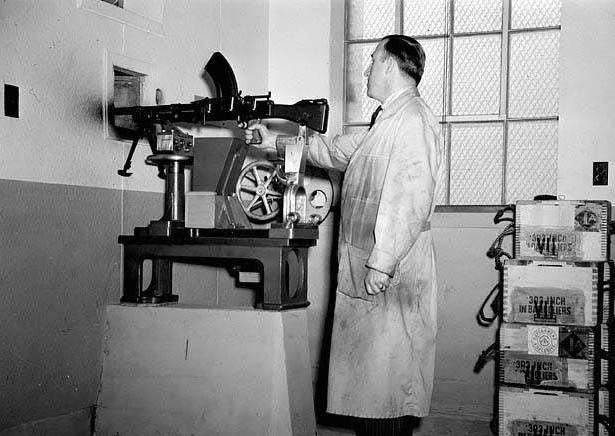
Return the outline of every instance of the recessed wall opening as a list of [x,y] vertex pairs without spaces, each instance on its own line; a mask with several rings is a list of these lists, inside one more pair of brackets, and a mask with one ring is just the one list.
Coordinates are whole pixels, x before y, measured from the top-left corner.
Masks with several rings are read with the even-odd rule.
[[124,7],[124,0],[100,0],[102,1],[109,4],[122,8]]
[[[114,108],[134,106],[138,106],[142,104],[143,85],[146,75],[141,73],[116,66],[113,67],[114,81],[113,104]],[[123,137],[136,129],[136,127],[130,115],[122,115],[110,117],[110,124],[117,135]]]

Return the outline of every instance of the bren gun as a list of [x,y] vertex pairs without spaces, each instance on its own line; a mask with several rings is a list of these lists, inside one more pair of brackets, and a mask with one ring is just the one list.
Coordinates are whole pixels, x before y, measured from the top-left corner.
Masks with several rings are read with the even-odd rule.
[[[326,189],[315,188],[308,179],[304,180],[307,128],[320,133],[326,133],[329,107],[326,99],[303,100],[291,105],[280,105],[271,100],[271,94],[255,96],[242,96],[238,89],[232,68],[220,53],[215,53],[204,68],[215,84],[216,97],[206,98],[185,104],[115,108],[113,115],[117,127],[132,119],[133,141],[124,168],[117,172],[126,178],[134,152],[140,138],[147,138],[152,151],[145,163],[158,167],[160,177],[165,179],[165,209],[163,217],[146,227],[136,227],[133,235],[121,235],[118,240],[124,247],[124,274],[122,303],[164,303],[178,301],[172,286],[172,266],[175,261],[201,264],[211,260],[217,265],[221,262],[237,274],[258,272],[258,279],[248,282],[257,289],[256,305],[268,310],[281,310],[307,306],[307,267],[308,248],[315,245],[318,238],[318,224],[324,220],[333,198],[330,180]],[[267,161],[259,161],[243,166],[248,147],[243,140],[230,137],[194,138],[173,126],[182,123],[205,125],[212,122],[233,121],[242,129],[252,120],[274,118],[299,123],[299,135],[284,138],[280,143],[285,152],[283,167]],[[272,223],[271,228],[255,227],[252,222],[271,218],[276,211],[282,211],[282,223]],[[187,199],[185,194],[184,168],[192,164],[192,189]],[[144,287],[144,260],[151,260],[151,283]],[[215,203],[199,203],[205,199],[214,196]],[[274,191],[284,185],[283,194]]]
[[[291,105],[277,104],[269,98],[272,94],[251,96],[242,96],[238,90],[236,80],[232,69],[222,54],[216,51],[205,66],[205,70],[213,80],[216,90],[217,97],[211,98],[207,97],[190,103],[150,106],[119,107],[113,109],[114,117],[130,115],[137,128],[135,137],[123,169],[118,170],[118,174],[127,177],[132,174],[128,172],[138,140],[146,137],[154,154],[164,151],[180,152],[186,148],[179,139],[173,146],[173,150],[160,150],[160,131],[156,131],[156,125],[162,126],[162,132],[168,132],[167,126],[177,123],[186,123],[200,125],[205,125],[209,122],[236,121],[239,128],[245,128],[251,120],[276,118],[291,121],[321,133],[325,133],[327,129],[329,105],[326,99],[303,100]],[[164,171],[159,171],[159,176],[164,179]]]

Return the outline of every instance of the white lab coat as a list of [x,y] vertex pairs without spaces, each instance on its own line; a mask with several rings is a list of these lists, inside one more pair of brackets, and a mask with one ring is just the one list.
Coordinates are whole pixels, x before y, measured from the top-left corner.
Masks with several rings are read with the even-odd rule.
[[[329,142],[321,136],[312,136],[308,149],[308,160],[315,165],[345,171],[341,201],[341,223],[338,254],[339,266],[329,370],[328,413],[368,418],[392,418],[406,415],[425,416],[429,410],[433,384],[436,332],[436,280],[434,247],[429,224],[434,208],[434,195],[443,154],[439,139],[439,127],[434,115],[419,95],[415,86],[402,93],[384,108],[372,129],[364,133],[338,136]],[[388,290],[375,296],[366,294],[364,282],[368,266],[393,276]]]

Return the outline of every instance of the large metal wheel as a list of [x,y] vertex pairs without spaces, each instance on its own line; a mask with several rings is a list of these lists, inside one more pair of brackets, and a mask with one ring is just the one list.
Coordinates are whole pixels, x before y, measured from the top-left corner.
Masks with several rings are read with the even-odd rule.
[[236,194],[244,211],[249,218],[258,221],[268,221],[276,217],[281,212],[283,193],[280,189],[280,185],[276,180],[276,166],[272,163],[268,161],[256,161],[246,166],[240,173],[236,186]]

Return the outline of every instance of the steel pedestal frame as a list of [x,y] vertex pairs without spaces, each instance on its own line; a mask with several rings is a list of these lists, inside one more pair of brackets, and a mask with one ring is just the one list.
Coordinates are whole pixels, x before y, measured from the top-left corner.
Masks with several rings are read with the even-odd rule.
[[[262,266],[261,277],[262,307],[266,310],[282,310],[309,306],[307,291],[307,269],[308,247],[316,245],[317,233],[315,228],[315,237],[305,238],[296,238],[270,237],[268,231],[263,229],[250,229],[239,232],[232,230],[225,232],[217,229],[211,231],[201,230],[198,236],[120,236],[119,241],[124,247],[124,276],[122,303],[149,304],[159,304],[179,301],[177,295],[172,294],[172,266],[174,261],[185,263],[198,263],[208,259],[233,265],[250,260],[255,260]],[[143,264],[144,260],[152,260],[151,282],[147,289],[143,289]]]

